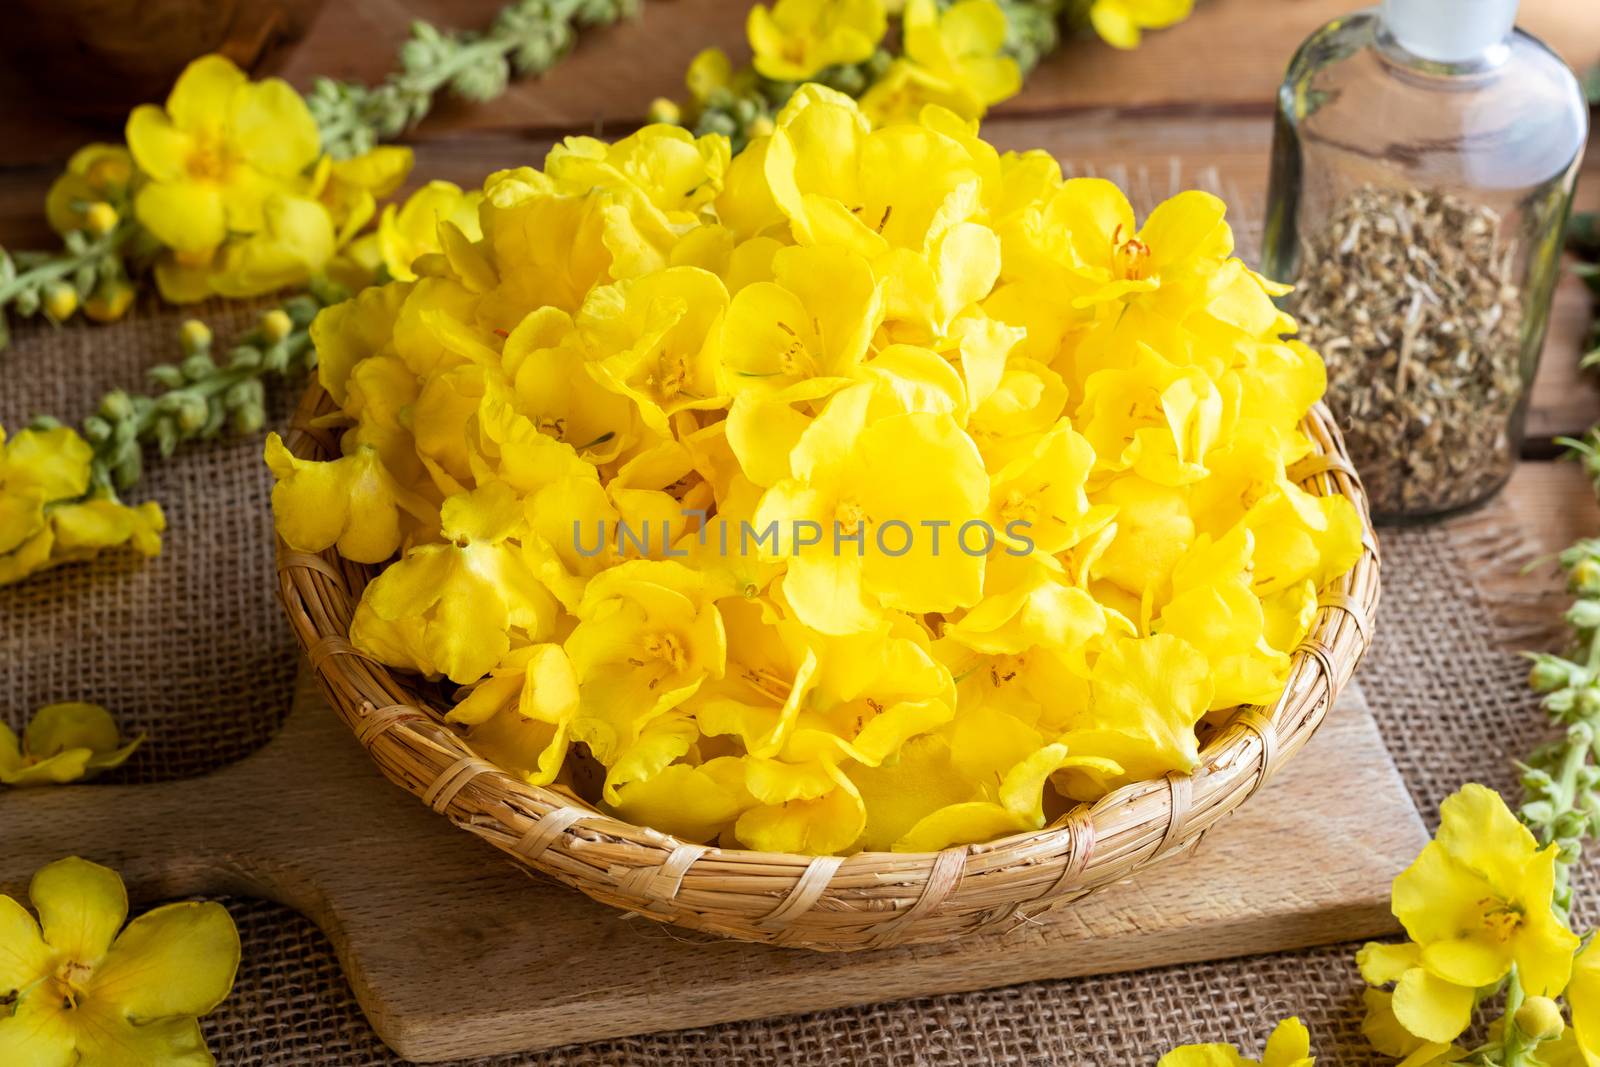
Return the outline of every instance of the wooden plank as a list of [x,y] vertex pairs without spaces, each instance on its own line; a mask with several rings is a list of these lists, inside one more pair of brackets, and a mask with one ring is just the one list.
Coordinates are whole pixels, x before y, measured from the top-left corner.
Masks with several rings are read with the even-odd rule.
[[118,867],[138,900],[226,892],[267,896],[303,911],[329,934],[360,1002],[381,1037],[406,1058],[430,1062],[830,1007],[1340,942],[1393,932],[1388,886],[1426,841],[1425,831],[1356,686],[1348,689],[1317,737],[1252,800],[1207,835],[1197,851],[1008,931],[944,945],[831,955],[718,940],[628,919],[560,885],[526,876],[480,839],[458,830],[386,780],[307,683],[282,733],[257,754],[203,779],[153,785],[68,787],[0,793],[6,848],[0,852],[0,891],[19,893],[32,870],[68,851]]

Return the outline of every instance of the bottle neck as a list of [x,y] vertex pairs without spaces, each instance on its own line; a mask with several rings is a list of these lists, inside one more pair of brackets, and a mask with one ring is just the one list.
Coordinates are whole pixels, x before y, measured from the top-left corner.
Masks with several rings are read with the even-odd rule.
[[1502,52],[1514,28],[1518,0],[1382,0],[1380,17],[1387,35],[1404,52],[1430,63],[1458,66],[1492,65],[1495,55]]

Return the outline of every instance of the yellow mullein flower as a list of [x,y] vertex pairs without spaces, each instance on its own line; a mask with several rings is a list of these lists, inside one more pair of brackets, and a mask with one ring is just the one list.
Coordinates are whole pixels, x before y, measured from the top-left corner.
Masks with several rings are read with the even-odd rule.
[[100,206],[111,208],[110,202],[121,202],[128,194],[135,179],[133,160],[127,149],[120,145],[93,143],[77,150],[69,160],[65,171],[52,184],[46,198],[46,216],[52,228],[62,235],[90,227],[89,213]]
[[[1246,528],[1238,527],[1220,542],[1212,542],[1208,535],[1202,535],[1172,571],[1172,595],[1154,622],[1154,630],[1181,638],[1203,653],[1213,665],[1213,710],[1247,704],[1270,703],[1282,690],[1291,662],[1284,649],[1269,640],[1267,612],[1250,587],[1255,539]],[[1292,640],[1297,643],[1303,633],[1295,633]]]
[[36,712],[20,740],[9,727],[0,723],[0,784],[19,786],[76,781],[122,765],[141,743],[143,735],[125,745],[121,745],[117,727],[109,712],[98,705],[79,702],[49,704]]
[[241,298],[272,292],[303,281],[322,272],[337,251],[337,240],[333,219],[324,205],[309,197],[278,195],[267,199],[262,206],[262,226],[253,234],[228,243],[213,261],[206,277],[210,290],[224,297]]
[[427,506],[398,484],[383,465],[375,449],[367,445],[338,460],[322,462],[300,460],[292,455],[275,432],[268,434],[264,457],[276,480],[272,499],[278,533],[290,547],[303,552],[317,552],[336,544],[341,555],[356,562],[377,563],[390,557],[400,545],[402,508],[426,520]]
[[572,738],[587,743],[596,759],[608,767],[607,783],[612,803],[625,776],[637,773],[633,762],[660,754],[661,767],[686,751],[695,731],[687,717],[672,713],[708,679],[721,676],[726,666],[726,635],[723,621],[699,575],[675,561],[634,560],[614,566],[590,580],[577,613],[578,623],[564,643],[579,685],[579,707],[572,728]]
[[716,199],[722,188],[731,153],[727,138],[713,133],[698,137],[679,127],[654,123],[612,144],[588,137],[568,137],[551,148],[545,160],[545,174],[564,195],[584,195],[601,189],[617,195],[630,212],[636,212],[642,203],[659,212],[666,222],[677,225],[693,222],[700,210]]
[[887,22],[882,0],[777,0],[771,8],[759,4],[751,8],[745,29],[753,52],[755,69],[765,77],[780,81],[804,81],[826,67],[859,62],[869,58],[886,32]]
[[515,639],[539,641],[552,635],[556,617],[556,600],[534,574],[535,561],[513,539],[523,526],[520,504],[502,482],[447,499],[440,529],[448,541],[415,546],[370,583],[351,624],[351,642],[386,662],[398,662],[428,674],[443,675],[461,684],[476,682],[503,660]]
[[241,947],[233,920],[222,906],[213,902],[184,902],[157,907],[123,926],[129,906],[122,880],[114,871],[76,857],[51,863],[34,874],[29,892],[38,920],[12,898],[0,895],[0,1060],[10,1064],[80,1064],[85,1067],[156,1063],[169,1067],[208,1067],[215,1062],[206,1045],[197,1017],[208,1014],[229,995],[239,961]]
[[1209,1044],[1180,1046],[1163,1055],[1156,1067],[1312,1067],[1316,1059],[1311,1055],[1309,1033],[1298,1018],[1292,1017],[1278,1024],[1269,1038],[1261,1060],[1245,1059],[1233,1045]]
[[1391,1007],[1402,1028],[1426,1042],[1449,1043],[1467,1027],[1479,990],[1495,985],[1515,967],[1526,995],[1551,997],[1567,985],[1579,940],[1552,911],[1557,845],[1541,848],[1493,790],[1470,783],[1442,803],[1440,829],[1411,866],[1394,881],[1391,907],[1412,941],[1401,945],[1368,944],[1358,956],[1364,979],[1373,986],[1396,983]]
[[847,382],[864,356],[883,315],[881,287],[866,259],[848,250],[822,247],[792,247],[780,249],[772,258],[774,281],[748,284],[733,297],[725,322],[722,349],[725,392],[734,395],[745,392],[814,398],[823,391]]
[[1527,995],[1553,995],[1566,986],[1578,940],[1551,911],[1556,845],[1539,848],[1531,833],[1514,817],[1498,794],[1480,785],[1468,784],[1441,804],[1441,823],[1434,839],[1411,866],[1396,879],[1393,889],[1393,910],[1412,939],[1422,946],[1422,963],[1433,974],[1461,985],[1480,987],[1499,981],[1515,963]]
[[440,251],[438,232],[441,222],[452,222],[468,237],[475,240],[481,236],[477,209],[483,195],[475,191],[464,191],[449,181],[432,180],[412,194],[403,205],[387,204],[380,215],[377,233],[378,246],[382,261],[391,278],[403,281],[415,280],[414,262],[421,256]]
[[253,233],[266,226],[266,204],[273,196],[303,189],[305,172],[318,156],[320,142],[317,127],[300,95],[279,78],[252,84],[233,63],[221,55],[209,55],[193,61],[179,77],[163,108],[144,104],[132,111],[126,130],[127,143],[140,169],[150,179],[138,192],[134,206],[140,221],[160,243],[174,250],[184,262],[206,261],[231,232]]
[[1017,543],[1024,538],[1038,551],[1052,555],[1067,550],[1105,526],[1115,516],[1115,508],[1090,505],[1085,488],[1096,458],[1091,444],[1066,420],[1062,420],[1032,440],[1027,450],[998,469],[992,469],[989,520],[998,533]]
[[1213,684],[1207,659],[1190,644],[1168,634],[1117,640],[1098,656],[1090,676],[1088,707],[1072,718],[1060,741],[1075,753],[1105,757],[1121,767],[1122,775],[1109,777],[1085,768],[1072,768],[1063,775],[1065,791],[1073,797],[1093,797],[1125,782],[1157,777],[1170,771],[1189,772],[1199,762],[1198,743],[1193,730],[1211,703]]
[[102,550],[127,545],[146,557],[158,554],[165,520],[159,505],[150,501],[132,508],[106,496],[88,495],[92,449],[78,434],[65,426],[46,430],[25,430],[8,439],[0,426],[0,586],[53,566],[92,557]]
[[448,720],[469,725],[468,740],[506,769],[519,772],[532,784],[545,785],[554,780],[566,753],[569,726],[579,704],[578,682],[574,669],[564,650],[556,644],[537,644],[512,650],[448,715]]
[[338,229],[337,240],[342,247],[375,216],[377,202],[393,194],[407,178],[414,164],[414,154],[410,148],[402,146],[378,146],[359,156],[335,161],[325,155],[319,162],[312,180],[311,192],[324,204]]
[[1015,60],[1002,54],[1007,32],[1006,17],[994,0],[960,0],[941,13],[933,0],[908,0],[903,18],[904,58],[893,63],[883,78],[862,97],[862,108],[877,125],[914,119],[925,104],[937,104],[965,118],[980,118],[991,104],[1015,95],[1021,86],[1021,72]]
[[1093,0],[1090,10],[1090,22],[1099,36],[1116,48],[1133,49],[1139,45],[1142,30],[1164,28],[1182,21],[1190,15],[1194,0]]
[[[946,611],[976,602],[981,586],[984,556],[964,551],[956,541],[962,526],[979,518],[988,504],[989,480],[975,445],[949,416],[918,412],[891,416],[868,424],[867,405],[873,394],[869,386],[856,386],[835,395],[795,446],[792,477],[775,484],[762,499],[755,518],[757,529],[777,528],[778,547],[773,554],[787,557],[786,594],[802,622],[825,633],[842,634],[875,628],[883,610]],[[836,536],[845,547],[835,552]]]
[[633,400],[644,423],[658,433],[667,433],[669,417],[679,410],[720,407],[726,402],[718,395],[717,364],[720,343],[719,328],[728,300],[725,288],[716,276],[694,267],[675,267],[637,279],[593,289],[577,317],[581,340],[588,350],[593,375],[604,387]]
[[45,509],[48,503],[82,496],[88,488],[92,447],[71,429],[63,427],[46,430],[24,430],[8,439],[0,426],[0,554],[12,552],[46,528]]

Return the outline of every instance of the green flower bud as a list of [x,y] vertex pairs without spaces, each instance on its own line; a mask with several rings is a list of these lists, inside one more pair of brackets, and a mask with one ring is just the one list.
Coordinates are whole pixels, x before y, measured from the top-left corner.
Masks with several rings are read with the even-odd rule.
[[102,397],[99,407],[99,413],[107,419],[119,421],[133,416],[134,407],[132,401],[126,392],[119,389],[109,392]]
[[163,457],[170,457],[175,450],[179,440],[179,432],[177,424],[171,416],[162,416],[155,421],[153,429],[155,441],[159,454]]
[[1551,998],[1543,996],[1529,996],[1519,1006],[1514,1016],[1515,1027],[1522,1033],[1539,1042],[1553,1040],[1561,1035],[1565,1029],[1565,1023],[1560,1008]]
[[186,354],[193,354],[209,349],[213,341],[213,334],[208,325],[199,319],[192,318],[185,321],[180,328],[179,335],[180,346]]
[[1574,565],[1568,575],[1569,590],[1576,595],[1591,596],[1600,596],[1600,560],[1590,556],[1581,560]]
[[240,435],[248,435],[259,431],[265,422],[265,412],[260,404],[246,404],[233,410],[231,416],[233,431]]
[[40,305],[40,294],[38,288],[24,288],[16,294],[13,300],[13,305],[19,314],[25,317],[30,317],[38,312]]
[[1554,809],[1552,803],[1541,800],[1527,803],[1522,806],[1521,811],[1522,816],[1525,821],[1535,826],[1547,826],[1554,817]]
[[275,308],[267,311],[262,315],[260,325],[260,333],[267,342],[274,343],[282,340],[288,336],[292,331],[294,324],[287,311],[281,308]]
[[1542,703],[1546,710],[1556,715],[1564,715],[1573,710],[1576,703],[1576,693],[1571,687],[1547,694]]
[[1587,820],[1583,813],[1569,810],[1557,815],[1553,824],[1556,836],[1560,839],[1575,839],[1582,835],[1586,825]]
[[200,382],[214,374],[217,368],[215,363],[207,351],[198,351],[184,359],[179,365],[180,371],[189,382]]
[[313,297],[302,294],[287,301],[283,307],[296,327],[308,326],[320,310],[320,305]]
[[61,322],[71,317],[78,308],[80,299],[78,289],[72,285],[64,282],[56,281],[45,285],[43,293],[43,305],[49,318],[57,322]]
[[178,367],[170,364],[157,364],[148,369],[147,375],[153,383],[164,388],[171,389],[181,387],[185,382],[184,375]]
[[1573,707],[1580,716],[1587,718],[1600,716],[1600,688],[1592,684],[1581,688],[1576,689]]
[[1570,625],[1578,629],[1593,629],[1600,626],[1600,599],[1586,599],[1576,600],[1566,613],[1565,618]]
[[112,468],[113,482],[118,489],[125,490],[136,484],[142,478],[142,452],[136,444],[122,450]]
[[190,395],[184,397],[176,417],[176,421],[179,431],[186,436],[195,434],[205,426],[209,416],[209,405],[199,397]]
[[263,355],[260,349],[251,345],[238,345],[229,353],[229,367],[247,370],[254,370],[261,367],[263,360]]
[[95,415],[90,415],[84,419],[82,426],[84,438],[92,444],[97,445],[109,439],[112,435],[112,425],[104,419]]
[[1546,693],[1565,687],[1571,683],[1577,666],[1561,657],[1547,654],[1533,655],[1534,664],[1530,671],[1528,684],[1535,692]]

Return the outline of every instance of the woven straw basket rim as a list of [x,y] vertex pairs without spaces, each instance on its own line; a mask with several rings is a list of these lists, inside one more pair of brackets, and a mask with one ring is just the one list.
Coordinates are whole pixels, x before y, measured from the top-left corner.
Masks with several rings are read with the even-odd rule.
[[[1363,554],[1351,572],[1321,591],[1312,629],[1293,655],[1286,690],[1271,706],[1240,707],[1204,744],[1197,769],[1124,786],[1093,803],[1080,805],[1044,829],[928,854],[865,852],[846,857],[776,854],[695,844],[606,815],[563,787],[534,787],[475,754],[437,706],[404,676],[357,651],[347,638],[355,605],[375,568],[345,561],[332,549],[313,555],[278,545],[279,592],[290,622],[328,699],[387,777],[460,826],[506,852],[513,860],[625,911],[709,933],[751,941],[824,950],[851,950],[947,940],[975,930],[1003,929],[1126,877],[1153,862],[1190,851],[1210,827],[1256,792],[1316,731],[1371,642],[1379,588],[1379,555],[1365,496],[1328,410],[1318,403],[1303,423],[1314,449],[1289,474],[1313,495],[1343,494],[1355,503],[1364,523]],[[300,458],[325,459],[338,455],[337,437],[325,424],[338,410],[320,384],[312,382],[287,435],[287,447]]]

